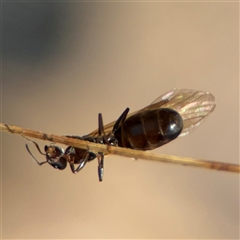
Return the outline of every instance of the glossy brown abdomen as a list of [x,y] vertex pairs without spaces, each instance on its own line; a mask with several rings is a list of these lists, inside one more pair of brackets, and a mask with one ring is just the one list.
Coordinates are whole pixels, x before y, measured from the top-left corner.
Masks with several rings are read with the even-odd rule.
[[118,142],[118,146],[123,147],[141,150],[149,150],[154,149],[163,145],[173,140],[178,137],[182,130],[183,126],[183,121],[179,113],[171,109],[163,108],[164,109],[148,110],[137,113],[127,119],[120,127],[115,133],[115,137],[117,138]]

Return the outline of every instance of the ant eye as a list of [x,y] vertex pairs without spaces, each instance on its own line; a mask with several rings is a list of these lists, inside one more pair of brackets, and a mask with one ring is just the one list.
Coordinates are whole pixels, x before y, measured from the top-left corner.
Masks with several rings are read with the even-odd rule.
[[49,148],[47,145],[46,146],[45,144],[44,151],[47,152]]

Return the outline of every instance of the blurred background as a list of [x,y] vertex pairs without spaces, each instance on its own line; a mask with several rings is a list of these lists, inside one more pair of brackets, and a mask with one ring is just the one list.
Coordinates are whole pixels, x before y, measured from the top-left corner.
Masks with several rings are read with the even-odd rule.
[[[185,88],[209,91],[216,97],[217,107],[207,120],[188,136],[176,140],[154,151],[159,153],[235,163],[239,162],[239,86],[238,75],[239,71],[238,52],[239,12],[238,3],[224,2],[194,3],[159,2],[2,2],[2,122],[53,134],[84,135],[97,128],[97,113],[102,112],[105,123],[116,120],[126,107],[130,107],[132,112],[149,104],[161,94],[173,88]],[[2,133],[1,153],[2,157],[2,216],[3,238],[33,239],[102,238],[207,239],[239,239],[239,174],[150,162],[143,160],[136,161],[118,156],[106,157],[104,181],[99,184],[97,174],[97,161],[89,162],[80,173],[73,175],[69,167],[64,171],[55,170],[49,165],[38,166],[31,158],[25,148],[26,140],[16,135]],[[41,161],[45,159],[32,146],[32,150],[36,158]],[[42,147],[49,142],[37,141]]]

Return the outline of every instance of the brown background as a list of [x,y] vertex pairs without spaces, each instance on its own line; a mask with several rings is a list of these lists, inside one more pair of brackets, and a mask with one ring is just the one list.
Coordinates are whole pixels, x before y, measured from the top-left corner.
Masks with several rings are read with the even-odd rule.
[[[83,3],[77,2],[53,3],[4,3],[2,10],[3,17],[2,112],[2,122],[50,133],[84,135],[97,128],[97,113],[103,113],[105,123],[115,120],[127,106],[133,111],[146,106],[161,94],[173,88],[186,88],[210,91],[216,96],[217,108],[201,126],[188,136],[177,140],[156,150],[154,152],[196,158],[238,163],[239,133],[238,114],[239,110],[238,55],[238,3],[186,3],[173,3],[155,2],[147,3],[127,2]],[[37,166],[31,159],[24,146],[26,142],[22,137],[3,133],[2,138],[2,162],[3,238],[160,238],[191,238],[239,239],[239,176],[236,174],[142,161],[134,161],[130,159],[113,156],[106,158],[104,182],[99,183],[97,177],[97,161],[90,163],[77,175],[73,175],[68,167],[65,171],[54,170],[50,165]],[[45,159],[34,150],[35,155],[40,161]]]

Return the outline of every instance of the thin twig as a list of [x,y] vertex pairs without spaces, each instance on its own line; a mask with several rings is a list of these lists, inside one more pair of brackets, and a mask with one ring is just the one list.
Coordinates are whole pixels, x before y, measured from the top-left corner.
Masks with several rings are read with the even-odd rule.
[[240,173],[240,165],[229,163],[220,162],[190,158],[168,155],[156,154],[152,152],[148,152],[130,149],[111,146],[100,144],[90,142],[77,139],[60,136],[52,134],[48,134],[19,127],[11,125],[0,123],[0,127],[1,131],[16,134],[22,135],[22,136],[34,138],[49,141],[79,148],[86,149],[97,152],[102,152],[106,154],[111,154],[138,159],[143,159],[160,162],[172,163],[179,164],[187,166],[191,166],[205,168]]

